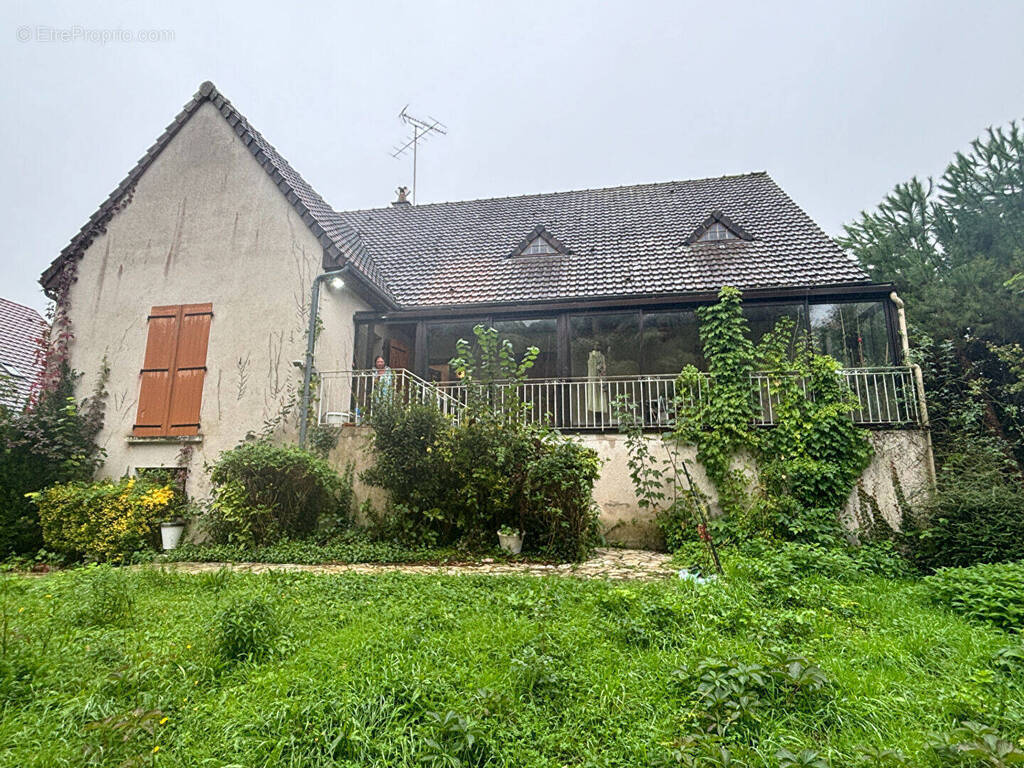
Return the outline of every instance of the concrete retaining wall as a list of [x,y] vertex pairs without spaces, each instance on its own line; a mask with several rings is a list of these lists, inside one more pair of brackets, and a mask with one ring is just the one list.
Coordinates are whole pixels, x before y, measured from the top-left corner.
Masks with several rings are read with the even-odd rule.
[[[842,518],[848,527],[856,529],[865,511],[875,509],[894,527],[900,526],[900,494],[911,502],[929,490],[928,469],[928,445],[925,433],[918,430],[883,430],[869,433],[875,454],[843,511]],[[601,510],[601,520],[608,540],[634,546],[657,548],[664,544],[651,511],[639,508],[629,472],[625,436],[620,434],[579,434],[576,439],[596,451],[602,462],[602,470],[594,489],[594,497]],[[332,463],[341,470],[348,461],[355,462],[357,474],[373,462],[368,450],[370,431],[368,427],[344,427],[337,447],[331,456]],[[718,512],[717,495],[703,468],[695,459],[695,448],[686,448],[682,453],[697,486],[710,498],[713,514]],[[368,497],[379,510],[387,500],[381,489],[369,488],[357,480],[356,495],[359,502]],[[659,437],[648,437],[651,453],[663,460],[668,458],[668,452]],[[740,464],[753,475],[753,462],[745,461]]]

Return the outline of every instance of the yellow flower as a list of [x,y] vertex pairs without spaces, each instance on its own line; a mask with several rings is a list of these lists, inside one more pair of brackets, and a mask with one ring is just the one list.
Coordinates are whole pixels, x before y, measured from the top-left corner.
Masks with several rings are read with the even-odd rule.
[[191,644],[186,644],[186,649],[189,650],[193,647],[192,646]]
[[170,718],[166,716],[159,721],[160,726],[161,725],[165,724],[168,722]]
[[160,746],[158,745],[153,747],[152,752],[155,753],[159,752],[160,748]]
[[25,608],[24,607],[20,607],[18,610],[18,613],[20,613],[24,612]]

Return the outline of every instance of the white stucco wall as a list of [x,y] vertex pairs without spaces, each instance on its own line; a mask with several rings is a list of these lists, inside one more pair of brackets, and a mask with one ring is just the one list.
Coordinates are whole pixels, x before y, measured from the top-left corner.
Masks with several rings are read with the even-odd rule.
[[[899,494],[912,503],[929,490],[927,434],[918,430],[881,430],[868,432],[874,453],[870,464],[852,493],[840,517],[850,529],[855,530],[868,507],[875,507],[892,527],[899,527],[902,521]],[[582,434],[576,436],[582,443],[594,449],[603,461],[601,474],[594,488],[594,497],[601,510],[601,520],[609,540],[644,546],[657,545],[660,540],[653,513],[638,506],[629,472],[625,436],[616,434]],[[695,448],[685,448],[682,454],[699,489],[709,497],[712,514],[718,514],[717,495],[703,468],[695,459]],[[659,437],[654,436],[647,438],[651,453],[663,462],[669,453]],[[743,467],[754,478],[754,465],[748,460]]]
[[[896,483],[907,501],[913,502],[929,491],[928,468],[928,445],[925,433],[917,430],[883,430],[868,433],[875,453],[840,517],[852,531],[858,528],[863,506],[875,507],[892,527],[899,527],[901,512]],[[626,438],[623,434],[574,434],[574,439],[596,451],[602,463],[601,473],[594,486],[594,498],[601,511],[601,522],[607,540],[633,546],[658,548],[664,545],[653,511],[639,508],[629,471]],[[368,452],[370,433],[367,427],[345,427],[330,461],[340,470],[349,460],[354,462],[358,472],[372,464],[372,455]],[[704,469],[695,459],[696,448],[682,448],[681,457],[685,460],[696,485],[709,499],[712,514],[719,514],[717,494]],[[379,511],[386,501],[380,489],[370,488],[357,482],[355,490],[358,503],[369,497]],[[652,455],[664,464],[670,453],[657,435],[646,438]],[[739,460],[736,466],[747,471],[753,482],[756,469],[752,460]]]
[[[321,270],[322,248],[267,174],[213,106],[205,102],[140,178],[131,202],[108,223],[107,232],[94,241],[79,264],[78,278],[70,292],[73,341],[70,347],[71,367],[83,373],[78,394],[90,394],[105,355],[110,368],[106,422],[99,441],[108,454],[101,474],[115,478],[138,467],[176,465],[181,443],[130,443],[147,335],[147,316],[152,306],[212,302],[213,311],[201,414],[202,441],[196,444],[190,463],[189,493],[203,495],[208,488],[202,466],[280,413],[285,404],[298,398],[302,372],[291,363],[303,358],[311,281]],[[349,367],[352,355],[352,313],[369,307],[346,288],[336,294],[323,290],[321,304],[323,330],[318,341],[317,366],[322,369]],[[283,433],[295,430],[297,412],[294,408]]]

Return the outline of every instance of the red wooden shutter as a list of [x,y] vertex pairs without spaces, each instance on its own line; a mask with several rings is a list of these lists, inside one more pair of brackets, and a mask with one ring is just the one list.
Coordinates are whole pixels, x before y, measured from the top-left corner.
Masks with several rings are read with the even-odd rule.
[[153,307],[149,317],[149,332],[141,379],[138,411],[133,434],[139,436],[193,435],[198,433],[208,340],[213,304],[186,305]]
[[212,315],[212,303],[182,306],[174,375],[172,381],[170,404],[167,426],[167,435],[195,435],[199,432],[203,384],[205,379],[208,339]]
[[163,436],[169,404],[172,374],[178,334],[178,306],[159,306],[153,308],[148,319],[148,339],[141,377],[139,400],[136,421],[133,432],[137,436]]

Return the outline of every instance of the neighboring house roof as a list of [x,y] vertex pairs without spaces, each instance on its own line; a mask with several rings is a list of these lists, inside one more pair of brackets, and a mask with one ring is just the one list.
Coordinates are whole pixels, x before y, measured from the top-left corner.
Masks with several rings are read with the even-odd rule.
[[36,310],[0,297],[0,380],[0,404],[18,409],[24,406],[34,386],[38,383],[43,371],[42,361],[37,354],[40,348],[39,341],[49,325]]
[[[338,212],[331,208],[209,81],[198,92],[40,278],[42,285],[54,297],[61,267],[68,259],[79,258],[133,193],[138,178],[205,101],[217,108],[324,246],[324,269],[347,267],[376,302],[390,309],[425,309],[455,305],[508,304],[712,293],[727,284],[746,290],[868,285],[869,277],[850,255],[845,254],[765,173],[502,198]],[[704,229],[720,221],[738,236],[730,240],[698,241]],[[557,253],[529,254],[528,245],[540,233]]]
[[338,267],[351,263],[370,287],[389,303],[393,303],[382,276],[351,228],[222,94],[208,80],[200,86],[199,90],[112,193],[108,197],[43,274],[39,281],[53,298],[59,272],[64,262],[72,258],[79,258],[98,235],[104,233],[107,224],[125,200],[130,197],[139,178],[203,103],[208,101],[217,109],[270,176],[325,249],[325,266]]
[[[868,283],[870,278],[854,259],[843,252],[763,171],[745,175],[471,201],[393,207],[342,213],[388,280],[389,286],[401,307],[512,303],[712,292],[727,284],[743,289],[795,288]],[[532,257],[512,254],[540,228],[555,237],[569,253]],[[718,219],[730,223],[740,237],[722,241],[695,243],[694,232]]]

